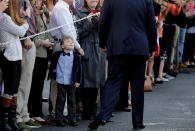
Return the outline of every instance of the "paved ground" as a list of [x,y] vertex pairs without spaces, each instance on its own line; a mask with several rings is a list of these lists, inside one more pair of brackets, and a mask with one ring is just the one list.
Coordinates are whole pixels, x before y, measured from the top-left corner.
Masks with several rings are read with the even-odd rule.
[[[141,131],[195,131],[195,69],[188,69],[187,72],[179,74],[176,79],[162,85],[159,85],[153,88],[153,93],[145,93],[145,103],[144,122],[147,127]],[[131,113],[126,113],[116,113],[116,116],[112,119],[114,122],[109,123],[105,126],[99,128],[97,131],[132,131],[131,117]],[[65,131],[63,130],[72,131],[88,131],[87,125],[91,121],[81,121],[79,127],[66,127],[62,128],[50,126],[45,127],[38,129],[32,131]],[[44,113],[47,114],[47,105],[44,105]]]

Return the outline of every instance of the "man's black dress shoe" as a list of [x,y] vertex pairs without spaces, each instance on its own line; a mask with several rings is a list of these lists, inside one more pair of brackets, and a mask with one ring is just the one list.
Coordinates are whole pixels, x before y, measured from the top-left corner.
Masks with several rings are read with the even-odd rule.
[[69,121],[69,126],[78,126],[79,124],[75,121]]
[[96,129],[101,125],[105,125],[106,123],[106,121],[98,119],[95,120],[88,125],[88,128],[91,129]]
[[146,128],[145,127],[145,125],[141,124],[142,125],[137,125],[133,127],[134,130],[138,130]]
[[68,125],[61,121],[55,121],[57,127],[58,126],[62,126],[63,127]]
[[63,118],[63,123],[67,125],[69,125],[69,121],[65,115]]

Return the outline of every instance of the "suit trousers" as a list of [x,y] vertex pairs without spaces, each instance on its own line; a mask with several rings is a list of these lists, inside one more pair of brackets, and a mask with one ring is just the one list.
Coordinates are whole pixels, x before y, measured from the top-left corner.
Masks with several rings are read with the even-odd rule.
[[19,88],[18,94],[17,109],[17,123],[20,122],[26,122],[30,120],[28,112],[27,104],[28,104],[29,95],[31,87],[32,77],[33,70],[35,61],[36,51],[35,45],[33,44],[31,49],[22,48],[23,55],[22,66],[21,78]]
[[[144,87],[145,75],[146,61],[146,57],[144,56],[137,56],[119,55],[121,56],[116,56],[108,58],[108,77],[103,90],[101,101],[101,105],[100,112],[97,116],[97,119],[100,119],[108,121],[110,118],[119,96],[120,90],[123,86],[127,79],[130,80],[131,84],[131,88],[132,112],[132,118],[133,126],[136,126],[137,124],[141,124],[143,123],[143,119],[144,99]],[[128,88],[128,86],[125,87]]]
[[67,103],[68,113],[68,117],[70,121],[76,121],[76,99],[75,101],[76,88],[72,87],[69,85],[56,84],[58,85],[58,90],[56,102],[55,113],[55,120],[59,122],[62,122],[63,120],[63,116],[64,108],[66,100],[66,93],[67,95]]
[[43,117],[42,108],[42,96],[44,84],[44,81],[46,77],[47,67],[48,60],[49,59],[45,58],[36,57],[35,64],[33,72],[32,82],[30,94],[28,104],[28,109],[31,117]]
[[126,108],[128,108],[128,98],[129,100],[128,94],[128,90],[129,82],[127,79],[123,84],[122,88],[121,88],[119,96],[118,101],[115,107],[116,112],[118,110],[122,110]]

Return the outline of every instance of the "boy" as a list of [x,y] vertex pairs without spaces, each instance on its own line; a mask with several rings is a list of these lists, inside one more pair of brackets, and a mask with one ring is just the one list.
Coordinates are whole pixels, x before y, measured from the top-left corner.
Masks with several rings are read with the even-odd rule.
[[58,88],[58,91],[56,103],[55,117],[56,125],[59,126],[65,126],[66,124],[64,123],[63,114],[64,107],[66,98],[66,92],[67,94],[67,98],[69,125],[72,126],[78,126],[78,124],[76,121],[76,105],[75,96],[76,88],[80,87],[81,79],[81,59],[79,55],[74,53],[73,54],[74,46],[74,39],[71,37],[64,37],[61,42],[61,47],[63,51],[59,51],[55,53],[54,52],[53,58],[51,62],[51,67],[49,75],[49,79],[50,78],[56,79]]

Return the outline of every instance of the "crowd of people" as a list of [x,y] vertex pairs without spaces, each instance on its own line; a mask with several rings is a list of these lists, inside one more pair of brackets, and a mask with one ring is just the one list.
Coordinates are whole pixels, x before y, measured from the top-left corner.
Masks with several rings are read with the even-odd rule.
[[[110,76],[109,69],[107,74],[107,66],[106,57],[115,54],[105,48],[107,41],[100,41],[99,36],[106,37],[106,28],[114,25],[105,25],[105,29],[100,29],[102,34],[98,34],[99,21],[103,4],[103,0],[10,0],[0,0],[0,94],[0,130],[5,131],[11,131],[30,130],[55,123],[56,126],[78,126],[79,119],[92,120],[97,119],[98,105],[98,95],[101,99],[105,99],[102,92],[106,90],[104,86],[107,75]],[[150,22],[155,21],[155,31],[147,34],[153,33],[152,39],[158,37],[155,41],[156,45],[148,45],[141,49],[137,49],[132,46],[131,55],[138,51],[143,52],[144,49],[151,53],[146,63],[142,63],[147,65],[145,76],[149,77],[153,86],[167,82],[175,78],[179,72],[183,72],[183,68],[195,68],[195,0],[153,0],[151,13],[151,19],[154,12],[155,16]],[[114,105],[116,111],[129,111],[128,106],[131,106],[131,84],[136,84],[126,79],[123,83],[124,87],[120,89],[120,94],[117,98],[119,102]],[[49,110],[52,120],[46,120],[42,111],[42,97],[45,78],[50,80]],[[55,30],[32,37],[31,36],[59,26],[63,26]],[[67,99],[68,116],[63,116],[66,99]],[[92,15],[94,15],[76,23],[73,21]],[[136,103],[132,100],[132,108],[136,109]],[[113,43],[117,43],[120,39],[116,36]],[[133,58],[130,62],[135,63],[139,61]],[[149,40],[149,44],[153,41],[143,36],[139,36]],[[135,38],[140,45],[138,36],[137,35]],[[107,57],[110,61],[115,62],[114,59]],[[122,47],[112,47],[116,50]],[[109,13],[104,15],[109,18]],[[24,41],[19,39],[25,37]],[[95,127],[93,122],[91,128]],[[98,45],[103,42],[105,45]],[[153,50],[149,51],[148,46]],[[125,27],[121,28],[121,30],[125,30]],[[127,43],[129,39],[123,41]]]

